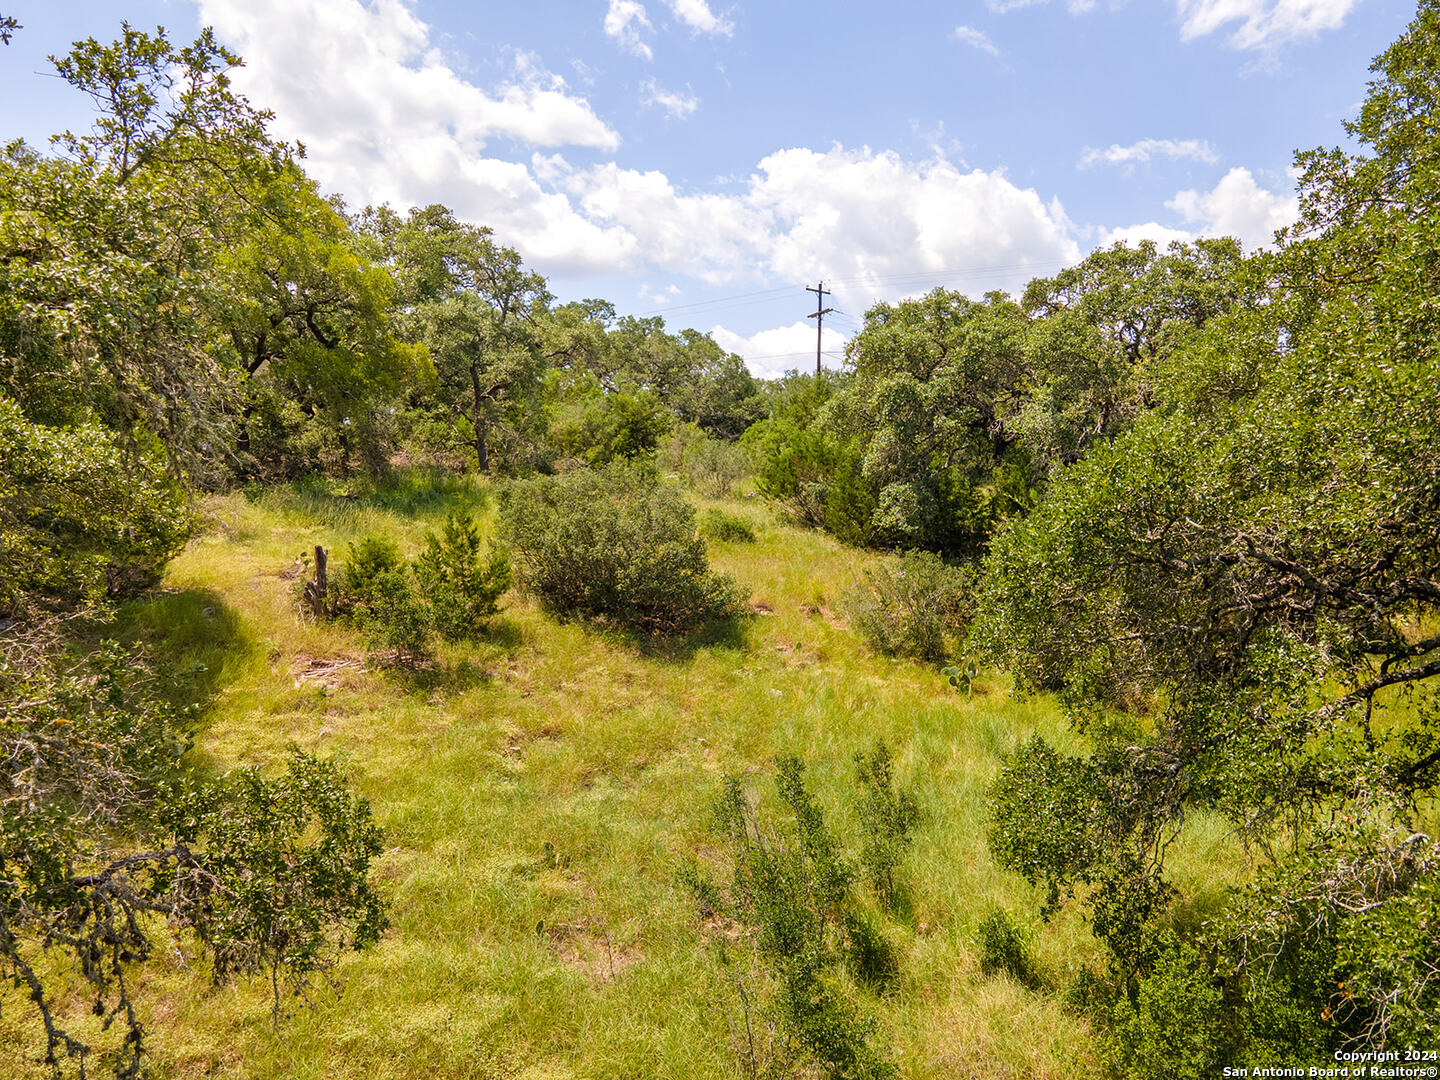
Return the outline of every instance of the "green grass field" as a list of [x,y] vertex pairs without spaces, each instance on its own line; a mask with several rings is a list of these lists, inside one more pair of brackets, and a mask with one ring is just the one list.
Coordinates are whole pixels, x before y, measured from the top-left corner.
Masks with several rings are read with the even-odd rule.
[[[157,1077],[444,1078],[741,1077],[739,1003],[732,982],[675,871],[687,854],[717,860],[710,809],[725,773],[743,775],[761,800],[773,801],[773,756],[799,754],[836,828],[853,836],[853,755],[883,736],[895,751],[897,777],[914,788],[924,814],[901,869],[914,902],[899,931],[904,955],[900,983],[885,997],[868,995],[903,1077],[1084,1077],[1096,1069],[1089,1031],[1059,1004],[1066,979],[1096,951],[1083,924],[1069,913],[1042,925],[1034,890],[992,864],[985,845],[985,791],[1002,755],[1035,730],[1071,749],[1077,746],[1053,702],[1015,699],[998,676],[982,677],[971,700],[955,693],[933,667],[872,656],[843,619],[841,596],[873,556],[779,522],[757,501],[710,503],[755,522],[755,543],[710,543],[712,563],[740,581],[754,612],[733,631],[662,644],[582,623],[559,623],[513,592],[486,643],[441,649],[433,665],[410,674],[385,669],[349,630],[301,621],[291,592],[299,554],[322,543],[342,562],[346,543],[373,531],[392,535],[413,553],[454,501],[494,514],[488,489],[472,483],[428,484],[416,476],[379,492],[347,497],[312,489],[210,499],[205,530],[171,566],[162,593],[123,613],[122,630],[164,659],[194,666],[195,689],[211,699],[194,751],[208,767],[275,766],[292,743],[338,761],[385,831],[387,849],[372,872],[390,906],[392,927],[376,949],[350,956],[312,996],[275,1024],[268,983],[257,980],[211,990],[204,964],[175,953],[139,975]],[[1050,985],[1037,992],[980,972],[974,933],[991,908],[1004,907],[1035,931],[1035,953]],[[1191,824],[1175,863],[1178,884],[1201,897],[1242,871],[1223,829],[1203,820]],[[0,1076],[41,1077],[39,1025],[16,990],[0,999]]]

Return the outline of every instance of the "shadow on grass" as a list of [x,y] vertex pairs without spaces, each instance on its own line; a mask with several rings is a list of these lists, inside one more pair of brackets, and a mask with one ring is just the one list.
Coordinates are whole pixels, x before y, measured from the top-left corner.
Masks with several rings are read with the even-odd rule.
[[380,667],[388,679],[399,685],[406,693],[428,695],[435,693],[456,694],[493,682],[495,677],[493,672],[475,660],[468,658],[453,664],[434,662],[411,665],[399,663],[386,663]]
[[558,612],[542,605],[542,610],[558,621],[575,624],[633,650],[644,658],[670,663],[688,663],[699,652],[713,650],[745,651],[749,645],[744,632],[749,621],[747,616],[734,616],[711,620],[688,633],[668,634],[647,631],[577,612]]
[[253,657],[259,645],[237,614],[218,593],[206,588],[156,593],[124,604],[107,633],[127,645],[141,645],[156,664],[161,692],[173,705],[194,705],[207,711],[220,691],[236,679],[242,667]]
[[438,514],[454,506],[464,506],[478,513],[487,508],[495,495],[485,478],[469,473],[458,474],[431,467],[413,467],[380,476],[373,481],[369,489],[356,495],[356,500],[363,505],[407,516],[424,516]]
[[371,658],[379,669],[410,693],[460,693],[494,681],[494,673],[486,664],[487,660],[513,656],[523,644],[524,636],[519,624],[509,618],[496,618],[491,620],[485,631],[468,644],[488,655],[464,656],[450,663],[442,656],[409,663],[373,653]]
[[626,630],[623,635],[635,650],[645,658],[677,663],[690,661],[698,652],[714,650],[743,652],[747,647],[745,632],[748,620],[743,616],[713,620],[685,635],[650,635]]
[[316,474],[284,484],[261,488],[254,500],[275,508],[292,510],[333,523],[341,523],[358,510],[381,511],[407,517],[434,517],[461,506],[483,515],[495,497],[488,479],[473,474],[448,472],[437,468],[417,466],[396,471],[372,478],[358,477],[335,479]]
[[512,655],[517,652],[524,642],[524,636],[520,624],[511,618],[501,616],[492,618],[478,640],[479,644],[488,645],[507,655]]
[[1201,889],[1192,895],[1179,897],[1166,914],[1165,919],[1171,929],[1182,938],[1198,936],[1203,928],[1221,917],[1233,899],[1233,894],[1226,887],[1210,887]]

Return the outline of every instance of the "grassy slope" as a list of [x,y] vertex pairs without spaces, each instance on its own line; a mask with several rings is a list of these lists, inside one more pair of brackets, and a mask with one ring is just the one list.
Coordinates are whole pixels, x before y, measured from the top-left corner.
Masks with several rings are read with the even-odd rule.
[[[775,753],[800,753],[835,822],[848,826],[852,755],[883,735],[896,751],[898,777],[915,784],[926,813],[904,867],[914,894],[901,986],[877,1005],[905,1077],[1073,1077],[1093,1071],[1088,1035],[1050,996],[980,976],[972,936],[988,908],[1003,905],[1035,924],[1031,890],[992,866],[984,844],[984,791],[1001,755],[1034,730],[1072,746],[1059,713],[1045,700],[1013,701],[993,679],[969,701],[955,695],[930,667],[872,657],[838,616],[840,595],[870,556],[775,522],[755,504],[727,505],[762,525],[756,544],[711,544],[712,561],[748,587],[758,609],[736,638],[659,648],[583,624],[559,624],[516,596],[489,643],[445,651],[436,669],[406,678],[349,665],[321,678],[300,677],[319,662],[364,660],[360,642],[340,628],[299,624],[284,574],[301,551],[320,542],[342,557],[345,542],[381,530],[415,548],[451,497],[486,504],[484,491],[411,487],[357,500],[275,491],[252,503],[237,495],[210,502],[211,527],[171,566],[165,594],[129,614],[133,630],[180,659],[207,665],[201,678],[216,696],[196,748],[214,767],[275,763],[288,742],[338,758],[386,831],[387,850],[374,872],[391,904],[393,927],[380,946],[341,965],[342,995],[321,991],[279,1028],[270,1021],[268,987],[257,982],[213,990],[173,960],[144,976],[159,1075],[314,1078],[735,1076],[733,995],[673,871],[683,852],[710,853],[709,807],[724,773],[751,774],[757,794],[768,795]],[[1092,949],[1082,926],[1066,916],[1036,930],[1039,960],[1058,985]],[[0,1073],[27,1077],[38,1033],[23,1001],[10,994],[0,1010]],[[1223,837],[1202,824],[1187,841],[1181,882],[1205,888]]]

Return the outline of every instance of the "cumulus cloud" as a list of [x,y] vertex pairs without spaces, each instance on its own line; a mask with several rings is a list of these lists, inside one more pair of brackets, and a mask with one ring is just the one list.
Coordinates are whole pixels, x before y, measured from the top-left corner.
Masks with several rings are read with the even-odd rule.
[[1201,236],[1236,236],[1250,248],[1272,244],[1274,231],[1294,223],[1299,213],[1298,197],[1293,193],[1276,193],[1261,187],[1247,168],[1233,167],[1208,193],[1192,189],[1179,192],[1165,205],[1195,227]]
[[497,139],[547,146],[616,150],[620,137],[559,77],[544,71],[531,56],[517,53],[512,79],[492,89],[479,88],[454,71],[431,42],[429,30],[401,0],[380,0],[367,6],[355,0],[196,0],[201,19],[249,60],[233,75],[238,87],[259,104],[275,109],[277,134],[307,144],[308,170],[328,187],[359,203],[389,201],[401,207],[444,201],[465,217],[491,224],[508,237],[523,238],[529,258],[550,258],[563,267],[602,267],[633,256],[633,239],[622,231],[600,227],[578,215],[564,195],[546,191],[524,164],[487,156],[486,146]]
[[698,109],[699,100],[687,87],[686,91],[668,91],[660,87],[651,79],[642,84],[642,104],[660,106],[671,116],[681,120],[687,118]]
[[705,0],[667,0],[668,5],[677,18],[698,33],[728,36],[733,33],[733,24],[715,15]]
[[1190,189],[1180,191],[1164,204],[1188,227],[1178,228],[1153,221],[1099,231],[1101,247],[1123,240],[1133,245],[1144,239],[1152,240],[1162,247],[1173,241],[1191,242],[1200,237],[1234,236],[1251,250],[1273,244],[1275,231],[1294,223],[1298,216],[1298,198],[1294,193],[1275,192],[1262,187],[1247,168],[1234,167],[1209,191]]
[[894,153],[836,147],[826,152],[793,147],[762,158],[743,191],[725,195],[678,192],[663,174],[624,169],[613,163],[572,174],[565,185],[589,219],[630,233],[653,264],[719,283],[754,274],[757,268],[779,278],[841,278],[866,285],[874,295],[887,293],[886,281],[901,275],[948,274],[994,265],[1051,267],[1079,257],[1070,222],[1058,202],[1045,203],[1033,189],[1018,188],[1002,172],[962,171],[944,158],[912,163]]
[[449,130],[465,143],[479,148],[494,138],[509,138],[544,146],[572,145],[614,150],[620,137],[596,115],[586,99],[571,94],[562,78],[539,69],[528,55],[518,54],[514,80],[489,91],[461,79],[430,41],[428,28],[400,0],[382,0],[368,7],[355,0],[197,0],[201,18],[250,60],[234,77],[255,100],[286,108],[280,126],[338,134],[379,122],[393,129],[408,126],[424,132]]
[[1101,229],[1099,248],[1107,248],[1116,243],[1123,243],[1136,248],[1142,241],[1151,240],[1159,249],[1166,249],[1171,242],[1191,243],[1196,239],[1198,234],[1192,231],[1177,229],[1153,221],[1146,223],[1111,229]]
[[1291,40],[1339,28],[1360,0],[1176,0],[1182,35],[1186,40],[1207,35],[1239,22],[1229,38],[1230,45],[1242,49],[1270,48]]
[[[764,330],[746,337],[717,324],[709,331],[710,335],[724,350],[741,355],[752,374],[764,378],[778,377],[788,370],[812,371],[815,359],[816,331],[813,321],[800,320],[785,326]],[[841,365],[846,338],[828,326],[823,329],[822,348],[822,367],[837,370]]]
[[603,24],[604,32],[628,52],[647,60],[653,59],[653,51],[641,36],[642,32],[653,29],[643,5],[635,0],[611,0]]
[[953,30],[951,36],[956,41],[996,57],[1000,56],[1000,50],[984,32],[968,26],[960,25]]
[[946,272],[984,265],[1046,263],[1078,257],[1069,221],[1057,200],[1047,204],[1033,189],[1020,189],[1000,171],[962,171],[943,157],[912,164],[892,152],[852,151],[837,147],[826,153],[797,148],[773,154],[760,162],[761,176],[751,180],[750,200],[773,215],[779,224],[771,260],[777,274],[793,277],[820,275],[870,281],[920,271]]
[[[1003,171],[964,170],[938,151],[921,161],[867,148],[784,149],[768,155],[738,182],[699,190],[680,189],[666,174],[563,153],[568,148],[612,150],[620,140],[586,102],[532,57],[519,54],[503,86],[481,89],[449,67],[408,3],[396,0],[193,0],[220,37],[252,60],[234,75],[241,91],[277,112],[277,133],[307,143],[311,175],[357,204],[387,202],[401,208],[443,201],[466,219],[489,225],[542,273],[655,271],[713,282],[845,279],[857,304],[904,294],[899,278],[928,287],[940,276],[978,279],[998,264],[1014,272],[1017,282],[1080,257],[1074,229],[1060,205],[1012,182]],[[532,148],[517,157],[514,141]],[[681,94],[672,107],[688,110]],[[651,86],[657,105],[664,92]]]
[[1147,163],[1157,157],[1176,159],[1190,159],[1212,164],[1219,160],[1219,155],[1205,140],[1143,139],[1126,147],[1115,143],[1105,149],[1087,147],[1080,158],[1079,167],[1085,169],[1100,164],[1123,166],[1130,170],[1135,164]]

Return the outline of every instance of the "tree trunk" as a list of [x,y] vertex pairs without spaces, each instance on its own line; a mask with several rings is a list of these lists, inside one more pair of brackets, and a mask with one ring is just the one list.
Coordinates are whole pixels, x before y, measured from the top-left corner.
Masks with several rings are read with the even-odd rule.
[[249,475],[251,471],[249,457],[251,450],[251,437],[248,425],[254,411],[254,403],[247,403],[244,407],[235,432],[235,453],[241,464],[241,468],[244,475]]
[[477,454],[477,469],[482,474],[488,474],[489,470],[488,439],[488,423],[484,412],[485,404],[480,383],[478,366],[472,365],[471,370],[474,401],[473,423],[475,436],[475,446]]
[[477,455],[477,463],[478,471],[482,474],[489,474],[489,463],[487,433],[487,426],[477,409],[477,415],[475,425],[475,443]]

